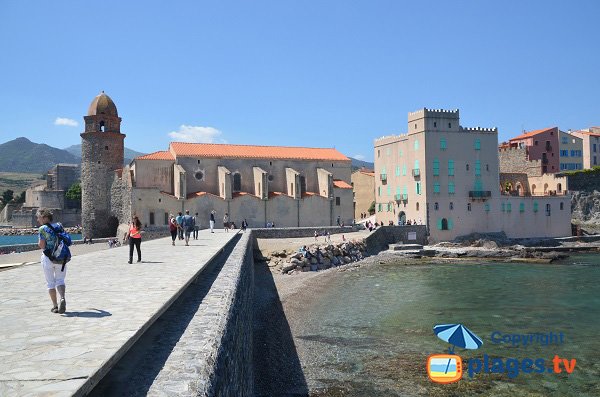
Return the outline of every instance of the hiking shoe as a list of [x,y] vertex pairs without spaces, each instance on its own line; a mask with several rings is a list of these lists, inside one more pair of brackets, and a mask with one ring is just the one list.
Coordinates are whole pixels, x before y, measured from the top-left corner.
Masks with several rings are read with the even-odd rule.
[[60,304],[58,309],[58,313],[61,314],[65,313],[66,307],[66,302],[64,298],[62,300],[61,298]]
[[132,261],[130,260],[129,259],[128,264],[132,264]]
[[51,311],[53,313],[58,313],[58,307],[56,306],[52,308]]

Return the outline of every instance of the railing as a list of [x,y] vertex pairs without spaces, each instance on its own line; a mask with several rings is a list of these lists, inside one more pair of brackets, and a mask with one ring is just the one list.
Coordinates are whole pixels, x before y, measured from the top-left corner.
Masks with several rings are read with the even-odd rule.
[[400,201],[407,201],[408,199],[408,194],[395,194],[395,200]]
[[380,174],[380,180],[383,181],[387,181],[387,174]]
[[412,173],[413,177],[420,177],[420,169],[418,168],[414,168],[416,169],[412,169]]
[[483,199],[491,197],[491,191],[469,191],[469,197],[472,198]]

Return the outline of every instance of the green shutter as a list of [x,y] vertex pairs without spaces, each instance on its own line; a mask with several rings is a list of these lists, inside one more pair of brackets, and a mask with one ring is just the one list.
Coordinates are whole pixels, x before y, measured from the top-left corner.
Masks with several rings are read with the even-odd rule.
[[437,220],[437,224],[438,230],[442,230],[442,220],[441,218]]
[[454,176],[454,161],[452,160],[448,160],[448,175],[450,176]]
[[475,150],[480,150],[481,148],[481,143],[480,139],[476,139],[474,143],[474,146]]
[[525,210],[525,205],[522,201],[519,206],[519,208],[520,212],[524,212]]
[[441,150],[445,150],[447,147],[447,143],[445,138],[440,138],[440,148]]
[[448,221],[448,230],[452,230],[453,226],[453,223],[452,219],[448,218],[447,223]]

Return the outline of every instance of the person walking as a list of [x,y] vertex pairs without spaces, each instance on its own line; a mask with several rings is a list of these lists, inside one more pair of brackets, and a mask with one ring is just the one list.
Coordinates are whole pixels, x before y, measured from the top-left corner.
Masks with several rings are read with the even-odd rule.
[[215,210],[212,210],[210,214],[210,218],[209,223],[211,233],[214,233],[215,217],[214,218]]
[[226,212],[223,218],[223,225],[226,232],[230,231],[229,230],[229,217],[227,212]]
[[198,239],[199,227],[199,222],[198,213],[196,212],[194,217],[193,218],[193,223],[194,227],[193,236],[194,240],[196,240]]
[[182,222],[183,216],[182,212],[179,212],[177,218],[176,216],[176,220],[178,227],[178,234],[179,240],[183,240],[183,229]]
[[138,217],[134,216],[131,223],[129,225],[129,230],[123,238],[123,243],[128,237],[129,243],[129,258],[128,263],[131,264],[133,259],[133,251],[135,246],[137,253],[138,258],[137,262],[141,262],[141,241],[142,225]]
[[189,246],[189,242],[190,236],[194,228],[192,215],[190,217],[189,210],[185,210],[186,215],[184,215],[182,221],[182,225],[184,229],[185,243],[186,246]]
[[169,223],[169,228],[172,240],[172,245],[175,246],[175,241],[177,237],[178,230],[178,226],[174,216],[172,215],[174,214],[170,214]]
[[[41,262],[49,294],[52,304],[51,312],[61,314],[65,313],[66,307],[66,300],[65,295],[66,291],[65,280],[67,268],[66,265],[53,263],[44,252],[52,252],[56,243],[55,231],[51,229],[61,230],[63,226],[59,223],[51,224],[53,220],[53,214],[50,210],[43,208],[39,208],[36,214],[39,225],[38,247],[42,249]],[[60,307],[57,298],[57,291],[60,298]]]

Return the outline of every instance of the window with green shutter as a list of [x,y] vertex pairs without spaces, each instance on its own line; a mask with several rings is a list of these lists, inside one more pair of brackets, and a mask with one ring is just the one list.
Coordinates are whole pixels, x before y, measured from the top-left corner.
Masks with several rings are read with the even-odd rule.
[[511,212],[511,209],[512,205],[510,202],[506,204],[506,210],[507,212]]
[[442,230],[442,220],[441,218],[437,220],[437,226],[438,230]]
[[419,161],[417,160],[415,160],[414,165],[414,169],[419,169]]
[[437,158],[436,157],[433,161],[433,175],[435,176],[439,176],[440,166],[439,159]]
[[437,182],[435,182],[433,186],[434,192],[435,193],[440,193],[440,184]]
[[446,150],[447,148],[447,143],[445,138],[440,138],[440,149],[442,150]]
[[485,203],[484,206],[485,211],[488,212],[490,211],[490,205],[489,203]]
[[416,139],[414,142],[414,149],[415,151],[419,150],[419,141]]
[[506,205],[503,201],[501,204],[501,211],[504,212],[506,211]]
[[447,223],[448,221],[448,230],[452,230],[453,226],[453,222],[451,218],[448,218]]
[[382,203],[378,204],[378,212],[382,212],[382,204],[380,204]]
[[474,182],[474,190],[479,192],[483,191],[483,187],[482,180],[480,178],[476,178]]
[[536,201],[534,201],[533,206],[533,210],[534,212],[538,212],[538,202]]
[[525,205],[522,201],[519,205],[519,210],[520,212],[524,212],[525,210]]
[[402,171],[402,176],[406,176],[407,172],[407,168],[406,164],[403,164]]
[[476,150],[480,150],[481,148],[481,143],[480,139],[476,139],[474,142],[474,149]]
[[480,160],[476,160],[475,163],[475,175],[477,176],[481,176],[481,165]]
[[450,194],[454,194],[455,192],[455,183],[451,181],[449,182],[448,183],[448,193]]
[[400,165],[396,166],[396,176],[400,176],[400,166],[398,166]]
[[448,175],[450,176],[454,176],[454,160],[448,160]]
[[399,149],[399,157],[403,157],[403,150],[401,149]]
[[403,188],[403,199],[407,199],[408,197],[408,186],[405,185]]
[[416,193],[417,195],[421,195],[421,182],[416,182]]

